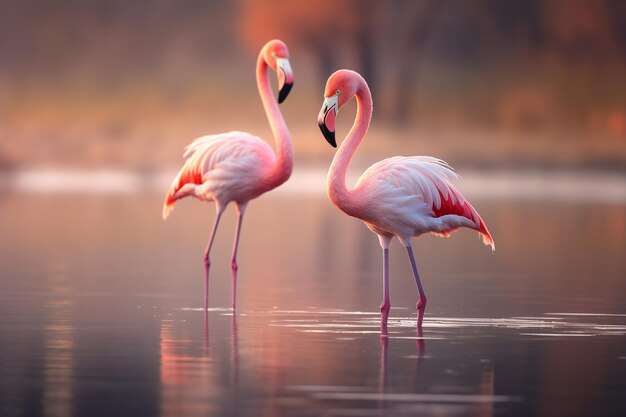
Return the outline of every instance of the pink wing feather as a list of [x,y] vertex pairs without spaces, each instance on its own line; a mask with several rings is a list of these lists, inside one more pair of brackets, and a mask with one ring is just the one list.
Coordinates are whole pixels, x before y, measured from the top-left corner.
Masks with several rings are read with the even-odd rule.
[[173,181],[165,198],[163,209],[163,219],[167,218],[172,210],[175,203],[178,199],[176,195],[186,184],[191,184],[198,185],[202,183],[204,167],[203,158],[199,158],[213,145],[218,145],[224,141],[224,135],[212,135],[200,137],[186,147],[183,156],[187,160]]
[[[479,232],[485,245],[491,246],[492,250],[495,250],[495,243],[483,220],[479,214],[474,208],[456,188],[450,183],[449,178],[461,178],[446,162],[435,158],[425,157],[418,157],[421,164],[436,165],[440,175],[432,184],[436,187],[439,198],[433,200],[431,206],[434,216],[438,218],[447,215],[457,215],[469,219],[477,225],[473,229]],[[440,233],[446,237],[452,231]]]
[[[212,178],[213,186],[228,188],[236,188],[227,180],[232,179],[238,179],[246,185],[254,186],[254,183],[247,174],[260,169],[259,162],[275,158],[271,148],[266,142],[245,132],[234,131],[221,134],[204,136],[195,140],[185,148],[183,157],[187,158],[183,166],[173,181],[165,198],[163,209],[163,218],[167,218],[177,200],[190,194],[194,187],[184,187],[188,185],[201,185]],[[258,158],[250,159],[251,155]]]
[[[402,195],[420,195],[424,203],[432,212],[431,216],[437,218],[449,215],[460,216],[470,220],[475,226],[471,228],[479,232],[485,245],[489,245],[495,250],[495,245],[493,239],[480,215],[456,188],[451,184],[450,179],[457,179],[461,177],[444,161],[436,158],[425,156],[417,156],[407,157],[397,156],[380,161],[367,169],[357,183],[358,188],[360,184],[385,182],[389,187],[376,188],[389,193],[389,200],[396,204],[401,204]],[[434,234],[447,237],[457,228],[452,227],[448,230],[430,230]]]
[[[448,193],[449,197],[447,200],[439,189],[440,203],[438,208],[433,202],[432,209],[435,217],[439,217],[452,214],[464,217],[476,223],[478,225],[473,229],[479,232],[485,245],[490,245],[494,251],[495,249],[495,243],[482,218],[469,202],[450,184],[448,184]],[[442,233],[445,235],[449,235],[449,231],[448,233]]]

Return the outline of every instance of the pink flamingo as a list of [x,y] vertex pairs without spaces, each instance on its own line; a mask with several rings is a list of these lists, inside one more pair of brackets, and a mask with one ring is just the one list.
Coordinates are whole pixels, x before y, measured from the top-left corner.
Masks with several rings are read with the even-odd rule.
[[205,276],[204,309],[208,310],[208,292],[210,261],[209,256],[222,213],[230,202],[234,202],[237,208],[238,218],[232,252],[231,263],[232,295],[231,306],[235,310],[237,271],[237,253],[243,217],[249,201],[285,182],[291,175],[293,163],[293,149],[290,135],[282,115],[274,98],[269,79],[269,67],[278,74],[278,103],[282,103],[287,96],[293,84],[293,74],[288,60],[289,56],[287,47],[281,40],[271,40],[261,50],[257,61],[256,74],[259,93],[275,139],[277,151],[275,155],[268,143],[257,137],[247,133],[235,131],[221,134],[200,137],[186,147],[184,157],[187,158],[182,168],[174,180],[165,198],[163,209],[163,219],[167,218],[177,200],[187,196],[192,196],[202,201],[214,201],[216,205],[216,216],[208,244],[204,253]]
[[418,315],[418,328],[421,328],[427,300],[418,272],[411,245],[411,238],[429,232],[439,236],[447,237],[459,227],[466,227],[478,231],[484,243],[495,249],[494,242],[485,224],[475,209],[449,181],[450,178],[460,178],[445,161],[428,156],[394,157],[383,160],[369,167],[358,180],[354,189],[348,189],[346,185],[346,175],[349,164],[368,129],[372,114],[372,98],[367,83],[358,73],[348,70],[339,70],[330,76],[327,82],[324,95],[325,99],[318,117],[318,123],[326,140],[335,148],[335,121],[339,109],[356,96],[357,113],[354,125],[337,151],[330,167],[327,179],[327,192],[332,203],[349,215],[363,220],[368,228],[377,234],[383,250],[383,301],[380,307],[382,327],[386,327],[390,309],[389,284],[389,248],[392,239],[395,235],[407,250],[419,295],[416,306]]

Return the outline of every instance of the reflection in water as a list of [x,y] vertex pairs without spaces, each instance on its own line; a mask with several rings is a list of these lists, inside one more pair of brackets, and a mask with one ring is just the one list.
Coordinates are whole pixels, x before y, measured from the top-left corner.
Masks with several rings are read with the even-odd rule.
[[[494,384],[495,377],[493,369],[482,371],[479,388],[480,395],[495,397],[494,388],[495,382]],[[494,413],[494,402],[485,402],[477,405],[476,416],[485,417],[492,417]]]
[[[161,394],[160,404],[161,416],[202,416],[216,412],[223,407],[227,394],[236,396],[239,382],[239,354],[237,316],[229,313],[205,311],[202,322],[203,330],[201,338],[196,325],[200,323],[193,320],[160,319],[160,372]],[[229,349],[230,361],[230,376],[225,380],[222,375],[224,369],[220,341],[211,341],[211,325],[222,326],[223,320],[215,320],[212,314],[217,314],[220,319],[230,316],[230,345]],[[218,338],[223,335],[218,332]]]
[[[388,322],[384,324],[381,324],[380,347],[380,361],[379,384],[379,392],[385,392],[387,377],[387,367],[389,343],[389,327]],[[415,358],[415,370],[414,379],[419,378],[419,369],[425,357],[425,339],[423,333],[423,327],[419,327],[415,326],[416,337],[416,341],[415,345],[417,354],[412,357]]]
[[[416,327],[416,317],[395,317],[389,320],[388,326],[380,326],[381,338],[415,339],[419,351],[424,349],[425,340],[463,337],[464,333],[454,332],[458,330],[468,330],[486,328],[514,330],[519,336],[544,336],[567,337],[611,335],[626,336],[626,325],[585,321],[568,321],[558,316],[591,317],[620,317],[625,316],[618,314],[547,313],[543,316],[537,317],[492,318],[453,317],[430,317],[425,321],[422,329]],[[378,322],[376,313],[335,310],[274,310],[269,314],[289,314],[289,318],[273,321],[272,325],[298,328],[300,332],[317,333],[355,334],[377,333]],[[416,336],[398,335],[400,329],[417,329]],[[290,316],[299,314],[324,317],[324,319],[298,319]],[[429,329],[429,335],[424,336],[423,328]]]
[[[397,358],[390,362],[389,354],[390,344],[399,343],[406,339],[415,339],[415,354],[405,357],[414,362],[413,384],[429,386],[428,381],[422,381],[420,375],[425,358],[426,339],[438,340],[451,339],[464,336],[455,334],[455,330],[444,332],[435,330],[438,336],[424,336],[424,329],[416,327],[416,317],[401,317],[389,321],[387,326],[380,326],[377,387],[375,391],[366,386],[320,385],[294,385],[287,387],[292,395],[300,399],[305,398],[318,408],[321,401],[323,408],[331,414],[343,415],[349,411],[350,415],[400,415],[416,413],[423,413],[430,415],[466,414],[482,417],[493,417],[495,404],[518,403],[521,397],[506,395],[496,395],[494,386],[495,376],[492,366],[482,370],[474,384],[475,390],[467,388],[474,392],[464,393],[415,392],[417,386],[398,386],[390,381],[402,374],[406,374],[407,367],[401,370],[396,368]],[[377,313],[337,310],[312,310],[275,310],[268,313],[277,317],[273,322],[275,326],[291,328],[305,333],[326,334],[339,340],[350,340],[344,336],[349,333],[359,337],[367,337],[378,324]],[[461,320],[456,324],[462,328],[466,323]],[[475,319],[479,323],[489,323],[484,319]],[[498,328],[497,322],[492,322],[493,328]],[[434,318],[435,321],[448,320]],[[394,366],[394,370],[390,372],[390,366]],[[408,332],[414,332],[412,337]]]
[[[0,388],[0,415],[90,415],[177,415],[402,416],[413,415],[504,416],[553,415],[565,409],[568,415],[588,415],[600,409],[607,415],[624,415],[623,389],[626,329],[624,303],[626,260],[626,207],[618,205],[535,205],[524,201],[488,203],[485,212],[502,244],[495,256],[482,252],[473,235],[460,233],[448,241],[427,237],[415,240],[435,309],[426,315],[422,334],[416,330],[414,282],[403,252],[393,251],[392,295],[397,299],[382,340],[377,306],[380,300],[380,261],[377,243],[360,223],[339,217],[326,201],[282,196],[259,201],[250,225],[254,229],[242,243],[242,255],[251,267],[240,271],[245,288],[236,319],[227,308],[210,309],[205,322],[202,309],[194,309],[199,291],[197,253],[192,249],[206,238],[196,219],[207,215],[204,209],[190,204],[191,215],[178,217],[174,228],[163,228],[155,209],[162,196],[137,196],[77,196],[6,195],[1,201],[0,229],[12,237],[0,240]],[[228,263],[216,263],[215,305],[227,305],[230,293]],[[222,257],[227,258],[230,245],[222,245]],[[298,229],[299,239],[289,238]],[[268,236],[277,237],[265,245]]]
[[[383,394],[387,392],[387,380],[388,358],[389,340],[387,336],[387,330],[386,326],[383,328],[381,328],[380,347],[380,363],[379,370],[378,393]],[[380,400],[378,404],[379,410],[385,410],[386,404],[384,400]]]
[[67,275],[64,266],[58,265],[56,271],[50,274],[49,289],[49,298],[45,304],[45,312],[46,322],[44,332],[45,336],[44,349],[45,349],[43,407],[44,415],[48,417],[67,417],[73,415],[73,406],[74,362],[73,355],[75,351],[73,336],[73,326],[71,317],[73,308],[73,303]]
[[[378,402],[378,409],[382,411],[387,410],[388,406],[386,399],[387,387],[388,386],[389,338],[388,324],[386,323],[381,325],[381,334],[379,339],[380,349],[380,358],[378,382],[378,393],[380,394],[380,398]],[[417,338],[416,343],[416,354],[410,359],[415,359],[415,374],[412,376],[414,381],[419,378],[420,366],[424,359],[425,349],[425,341],[423,337],[423,327],[416,327]],[[408,389],[411,387],[405,387]]]
[[213,363],[202,346],[195,346],[194,337],[186,333],[189,329],[177,325],[173,319],[162,319],[160,329],[160,380],[161,386],[160,415],[165,417],[187,415],[205,415],[213,410],[212,401],[206,401],[207,395],[212,396],[216,393],[207,392],[211,387],[211,383],[215,378],[215,371],[213,367]]
[[230,335],[231,343],[231,383],[233,386],[237,386],[239,381],[239,352],[238,335],[237,318],[237,314],[233,313],[231,317],[231,337]]
[[[465,380],[465,384],[459,384],[458,378],[468,372],[466,363],[460,363],[457,368],[445,361],[445,373],[451,377],[460,392],[442,392],[432,391],[433,382],[419,376],[425,360],[431,364],[435,357],[426,359],[425,348],[427,341],[463,345],[482,338],[507,340],[519,338],[519,344],[526,340],[548,336],[562,340],[578,336],[601,338],[608,337],[618,337],[626,335],[626,324],[606,322],[624,315],[618,314],[601,314],[550,313],[542,316],[493,319],[487,318],[471,318],[431,317],[423,324],[427,335],[415,327],[417,320],[413,317],[397,317],[389,321],[388,326],[380,328],[377,385],[375,392],[366,386],[318,385],[297,385],[289,387],[295,397],[308,399],[311,403],[324,404],[324,409],[334,411],[340,414],[348,409],[356,415],[369,415],[375,409],[386,415],[400,415],[404,413],[457,414],[491,417],[506,404],[516,405],[525,401],[522,395],[496,395],[496,374],[491,359],[480,359],[476,365],[479,369],[474,380]],[[312,310],[275,310],[268,313],[276,317],[271,325],[292,329],[304,333],[327,335],[338,340],[352,340],[348,335],[364,339],[360,346],[366,345],[368,335],[376,331],[378,324],[376,313],[354,311]],[[398,356],[390,360],[389,347],[405,339],[415,339],[416,354],[405,357],[415,362],[415,372],[412,385],[399,386],[395,379],[405,371],[398,369]],[[500,378],[501,382],[509,372],[505,367]],[[557,370],[563,366],[555,362]],[[442,355],[435,350],[434,355]]]

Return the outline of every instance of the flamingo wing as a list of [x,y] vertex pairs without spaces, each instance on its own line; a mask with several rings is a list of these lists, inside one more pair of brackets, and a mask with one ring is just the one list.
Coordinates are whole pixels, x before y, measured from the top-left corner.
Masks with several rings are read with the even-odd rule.
[[442,236],[448,236],[459,227],[464,226],[478,231],[484,243],[494,248],[494,242],[484,222],[478,213],[459,191],[451,184],[450,180],[461,178],[444,160],[426,156],[418,156],[406,157],[398,156],[383,160],[369,167],[358,180],[356,188],[366,195],[369,202],[376,207],[376,213],[369,213],[379,218],[382,217],[393,233],[402,230],[412,229],[411,233],[405,232],[407,236],[429,232]]
[[166,196],[163,208],[163,219],[167,218],[177,200],[186,196],[191,195],[206,200],[216,200],[226,204],[231,201],[241,199],[246,201],[259,195],[263,191],[255,192],[260,186],[258,178],[263,174],[263,170],[275,160],[275,156],[271,147],[262,139],[244,132],[234,131],[222,134],[203,136],[195,140],[185,148],[183,156],[186,160],[182,168],[174,179]]

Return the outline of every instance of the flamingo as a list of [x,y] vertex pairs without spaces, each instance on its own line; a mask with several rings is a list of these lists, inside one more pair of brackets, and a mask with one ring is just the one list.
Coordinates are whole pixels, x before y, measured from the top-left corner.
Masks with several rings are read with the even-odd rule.
[[478,231],[484,244],[495,250],[494,240],[479,214],[449,180],[460,178],[445,161],[428,156],[392,157],[376,163],[367,169],[361,176],[352,190],[346,187],[346,175],[349,165],[359,145],[366,135],[371,120],[373,104],[369,88],[365,80],[356,72],[349,70],[339,70],[330,76],[326,85],[323,104],[318,117],[318,125],[327,141],[336,149],[335,132],[335,122],[339,110],[355,96],[357,104],[357,114],[352,128],[335,154],[327,176],[327,193],[332,203],[348,215],[362,220],[370,230],[378,236],[383,252],[383,301],[380,307],[381,317],[381,327],[386,328],[391,305],[389,291],[389,248],[394,235],[407,250],[419,296],[416,306],[418,317],[417,326],[421,329],[427,300],[418,272],[411,244],[412,238],[429,232],[445,238],[462,226]]
[[230,201],[235,203],[238,215],[231,259],[231,277],[232,283],[231,306],[235,311],[238,264],[237,255],[243,218],[249,201],[284,183],[291,175],[293,163],[293,149],[290,134],[273,95],[269,79],[269,68],[278,74],[278,103],[283,103],[293,85],[293,74],[289,61],[288,47],[281,40],[271,40],[261,50],[257,59],[256,74],[257,84],[262,103],[274,137],[277,150],[276,155],[268,143],[261,139],[248,133],[236,131],[200,137],[186,147],[183,157],[187,158],[182,168],[174,180],[165,198],[162,215],[165,220],[174,207],[176,201],[189,195],[203,201],[215,201],[216,215],[208,243],[203,256],[205,273],[204,310],[208,311],[208,296],[210,261],[210,253],[222,214]]

